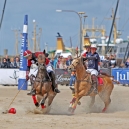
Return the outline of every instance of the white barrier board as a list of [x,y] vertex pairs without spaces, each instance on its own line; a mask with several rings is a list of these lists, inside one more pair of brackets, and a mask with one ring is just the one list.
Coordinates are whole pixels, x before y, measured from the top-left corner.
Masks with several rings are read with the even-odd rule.
[[[0,84],[3,85],[18,85],[19,73],[19,69],[0,69]],[[30,74],[34,73],[35,69],[31,69],[30,72]],[[29,84],[30,84],[29,80],[28,83]]]

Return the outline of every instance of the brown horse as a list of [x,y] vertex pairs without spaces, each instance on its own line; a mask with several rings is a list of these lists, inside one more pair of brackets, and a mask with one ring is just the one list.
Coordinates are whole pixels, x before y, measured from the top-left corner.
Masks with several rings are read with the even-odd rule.
[[[76,108],[77,104],[80,104],[79,100],[84,96],[90,96],[92,100],[91,99],[90,107],[92,107],[95,101],[95,95],[96,95],[93,91],[91,78],[91,74],[88,72],[86,70],[83,64],[83,60],[82,57],[77,57],[79,58],[75,58],[72,63],[69,67],[69,70],[71,70],[75,69],[76,71],[76,81],[74,86],[75,90],[75,96],[73,98],[69,107],[69,110],[72,114]],[[105,105],[104,110],[103,108],[102,112],[105,112],[107,109],[111,101],[110,96],[112,92],[114,85],[112,81],[111,77],[103,75],[101,75],[101,79],[103,80],[103,85],[99,85],[98,83],[98,94],[104,103]]]
[[[47,107],[44,104],[45,104],[45,100],[48,99],[48,101],[47,106],[50,106],[53,100],[56,95],[56,94],[57,93],[53,92],[51,84],[52,86],[52,84],[51,80],[47,72],[45,64],[45,54],[40,54],[38,57],[38,70],[37,74],[33,83],[33,87],[36,91],[36,95],[34,95],[32,96],[34,103],[37,107],[41,104],[42,109],[43,108]],[[37,100],[36,98],[37,95]]]

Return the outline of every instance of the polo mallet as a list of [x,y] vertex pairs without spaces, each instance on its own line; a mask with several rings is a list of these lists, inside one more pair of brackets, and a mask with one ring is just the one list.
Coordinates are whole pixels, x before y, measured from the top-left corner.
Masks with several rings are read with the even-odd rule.
[[78,57],[78,46],[76,49],[77,59]]
[[11,105],[14,101],[17,96],[20,92],[24,85],[27,81],[26,79],[17,93],[14,97],[10,104],[9,103],[8,109],[4,112],[1,113],[6,114],[8,113],[8,110]]

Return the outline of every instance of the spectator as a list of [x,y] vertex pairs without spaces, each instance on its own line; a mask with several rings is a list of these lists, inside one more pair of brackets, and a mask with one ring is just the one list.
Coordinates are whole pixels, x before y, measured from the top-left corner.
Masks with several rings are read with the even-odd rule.
[[53,68],[54,66],[54,59],[53,56],[50,60],[50,62]]
[[57,64],[57,68],[59,68],[59,66],[63,57],[61,56],[59,56],[58,59]]
[[2,63],[1,64],[1,68],[9,68],[9,65],[6,59],[7,58],[4,58]]
[[112,68],[116,67],[116,60],[112,54],[110,57],[109,66]]
[[57,63],[58,61],[57,57],[55,57],[53,63],[54,69],[58,68],[57,67]]
[[62,69],[67,69],[66,60],[67,59],[63,58],[60,60],[59,68]]
[[129,68],[129,58],[128,58],[125,63],[126,68]]
[[70,66],[72,62],[72,58],[70,54],[68,57],[68,61],[67,59],[66,64],[68,66]]
[[20,62],[19,57],[17,57],[15,58],[16,68],[20,68]]
[[109,65],[110,61],[109,56],[105,55],[105,60],[102,60],[102,67],[105,68],[109,68],[110,66]]
[[75,83],[76,75],[76,71],[74,69],[71,74],[70,80],[70,84],[68,85],[73,86],[71,85]]
[[7,54],[5,57],[5,58],[8,64],[9,62],[10,64],[10,57],[9,59]]
[[16,68],[17,66],[15,60],[14,62],[14,58],[11,58],[10,60],[11,62],[9,64],[9,68]]

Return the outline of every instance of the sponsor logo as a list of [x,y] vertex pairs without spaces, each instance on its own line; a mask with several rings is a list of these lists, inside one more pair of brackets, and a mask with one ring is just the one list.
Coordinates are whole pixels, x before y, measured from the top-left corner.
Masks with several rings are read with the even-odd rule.
[[70,81],[70,77],[69,76],[65,76],[63,74],[55,76],[57,77],[56,81],[58,82],[62,82],[66,81],[69,82]]
[[116,72],[116,77],[118,82],[119,81],[122,80],[120,81],[129,80],[129,72],[124,73]]
[[20,60],[20,69],[23,69],[23,51],[25,38],[26,37],[22,36],[22,43],[21,47]]
[[14,79],[16,84],[17,84],[17,79],[19,78],[18,73],[19,75],[19,71],[14,70],[14,72],[12,76],[8,76],[12,79]]

